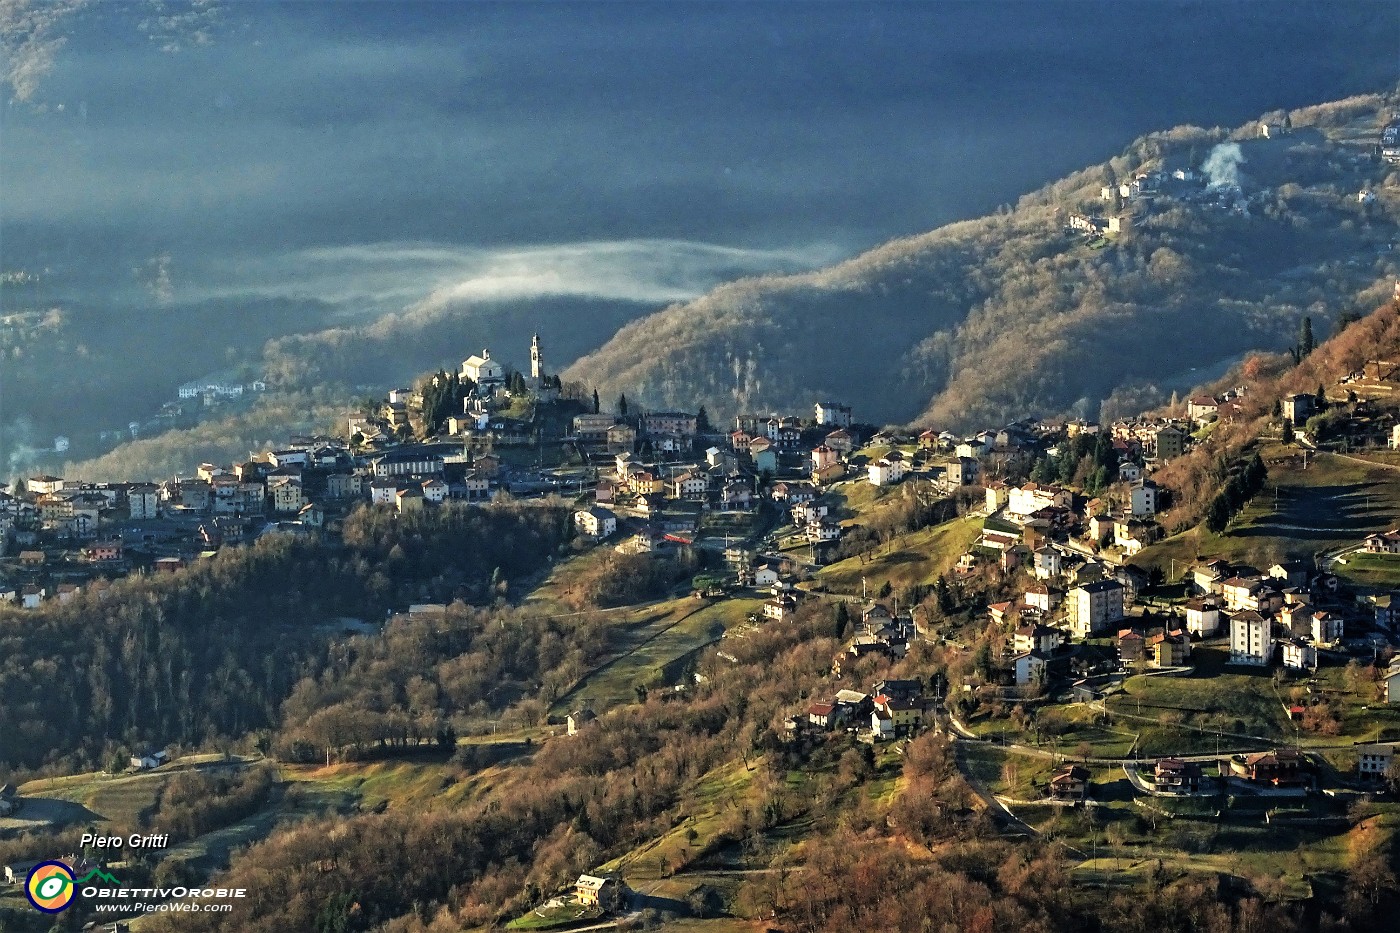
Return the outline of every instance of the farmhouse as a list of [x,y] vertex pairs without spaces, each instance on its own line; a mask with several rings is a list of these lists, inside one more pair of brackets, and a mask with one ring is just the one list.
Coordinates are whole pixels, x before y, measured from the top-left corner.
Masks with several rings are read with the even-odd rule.
[[1296,394],[1284,398],[1281,404],[1283,416],[1290,420],[1293,425],[1301,426],[1315,413],[1317,409],[1315,396],[1307,394]]
[[1400,656],[1392,660],[1384,676],[1386,702],[1391,704],[1400,703]]
[[129,764],[134,770],[148,770],[156,768],[166,763],[169,759],[168,753],[163,750],[150,750],[131,756]]
[[1082,800],[1087,798],[1090,784],[1090,773],[1083,765],[1070,764],[1061,766],[1053,773],[1049,783],[1049,793],[1052,798],[1066,800]]
[[1357,769],[1358,775],[1365,780],[1381,781],[1385,779],[1394,760],[1395,748],[1389,745],[1363,745],[1357,747],[1358,760]]
[[581,906],[598,908],[605,911],[615,910],[624,905],[628,891],[621,879],[612,874],[593,875],[581,874],[575,884],[575,898]]
[[577,734],[589,723],[594,721],[597,717],[592,709],[585,707],[568,714],[566,721],[566,727],[567,735],[572,736]]
[[1385,553],[1389,554],[1400,553],[1400,528],[1390,531],[1370,535],[1365,538],[1364,546],[1367,553]]
[[1236,756],[1231,759],[1231,772],[1249,782],[1281,786],[1298,786],[1308,783],[1305,760],[1299,751],[1292,749],[1277,749],[1272,751]]

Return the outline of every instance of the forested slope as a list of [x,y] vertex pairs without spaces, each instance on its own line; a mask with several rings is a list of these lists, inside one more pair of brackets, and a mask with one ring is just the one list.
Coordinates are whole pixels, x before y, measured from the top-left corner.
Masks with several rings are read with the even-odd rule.
[[[279,726],[284,703],[302,678],[316,678],[337,664],[353,671],[360,647],[329,659],[326,649],[342,616],[376,622],[389,610],[424,600],[488,602],[510,582],[537,571],[570,534],[567,509],[548,505],[503,505],[484,507],[454,506],[404,517],[365,506],[345,520],[344,546],[326,540],[267,535],[250,548],[230,548],[179,573],[118,580],[102,595],[90,589],[66,605],[54,603],[34,612],[0,608],[0,735],[0,775],[43,766],[79,767],[105,764],[111,755],[142,743],[199,745]],[[296,690],[302,701],[292,712],[297,722],[311,714],[310,694],[318,707],[340,701],[328,687],[313,691],[309,682]],[[519,646],[491,668],[494,683],[525,666],[530,655]],[[471,681],[456,692],[464,709],[480,700],[481,671],[440,681]],[[483,623],[465,618],[450,653],[465,652]],[[395,701],[359,695],[361,709],[388,712]],[[424,719],[435,723],[436,710],[423,710]],[[379,729],[367,713],[362,722]]]
[[[1388,113],[1387,99],[1373,95],[1291,113],[1292,133],[1281,138],[1260,139],[1254,122],[1233,132],[1185,127],[1140,139],[1119,156],[1026,196],[1016,208],[891,243],[820,273],[742,280],[627,325],[607,345],[578,361],[565,375],[598,386],[604,398],[624,392],[650,406],[706,407],[710,412],[803,408],[821,396],[847,400],[866,420],[964,426],[1034,413],[1047,415],[1074,409],[1097,418],[1101,402],[1117,394],[1149,399],[1200,381],[1192,372],[1227,363],[1250,349],[1283,347],[1305,313],[1322,325],[1328,314],[1375,308],[1397,268],[1391,249],[1400,212],[1400,176],[1374,156],[1374,142]],[[1120,207],[1132,229],[1092,245],[1064,228],[1073,212],[1110,213],[1116,208],[1100,200],[1100,186],[1148,171],[1200,170],[1220,142],[1239,142],[1240,207],[1186,183],[1149,206],[1131,201]]]

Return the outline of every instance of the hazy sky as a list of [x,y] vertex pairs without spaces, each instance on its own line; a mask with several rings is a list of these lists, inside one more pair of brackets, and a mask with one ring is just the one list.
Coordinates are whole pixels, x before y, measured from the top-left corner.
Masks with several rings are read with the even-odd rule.
[[[765,251],[749,265],[829,257],[995,207],[1041,182],[1110,154],[1140,132],[1181,122],[1233,123],[1273,106],[1296,105],[1368,89],[1395,77],[1400,20],[1394,3],[643,4],[245,3],[107,3],[72,14],[53,31],[68,38],[26,103],[10,99],[2,126],[4,261],[28,261],[35,244],[80,267],[88,250],[99,267],[170,253],[176,288],[225,290],[243,284],[236,261],[251,260],[259,278],[291,250],[420,242],[473,250],[645,239],[653,246],[599,257],[606,266],[639,256],[644,267],[669,254],[655,243],[697,242]],[[704,270],[712,254],[679,249],[677,261]],[[480,256],[443,262],[447,274]],[[399,299],[398,286],[366,290]]]
[[[504,305],[540,298],[627,303],[639,313],[741,274],[819,266],[889,239],[992,210],[1042,183],[1117,153],[1138,134],[1186,122],[1231,126],[1273,107],[1296,106],[1385,87],[1400,66],[1400,9],[1394,2],[696,3],[119,2],[0,0],[0,90],[0,272],[47,270],[37,299],[77,309],[84,327],[114,326],[139,309],[147,323],[263,299],[290,303],[247,324],[253,340],[379,314],[423,301]],[[576,330],[551,352],[559,364],[604,342],[614,324]],[[153,368],[130,395],[138,410],[167,395],[177,372]],[[49,408],[107,415],[113,400],[84,397],[80,383]],[[173,347],[186,370],[216,365],[224,346]],[[104,339],[95,331],[86,367],[101,369]],[[33,291],[9,291],[6,310],[36,299]]]

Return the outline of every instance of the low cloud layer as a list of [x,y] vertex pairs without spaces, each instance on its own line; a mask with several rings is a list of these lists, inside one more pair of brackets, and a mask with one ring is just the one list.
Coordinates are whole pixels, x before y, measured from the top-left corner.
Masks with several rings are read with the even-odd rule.
[[739,276],[815,268],[841,257],[842,251],[828,244],[767,251],[669,239],[641,239],[495,249],[452,247],[427,244],[385,243],[303,250],[281,260],[226,271],[231,278],[226,284],[208,290],[205,297],[232,298],[244,295],[315,300],[341,307],[347,313],[380,311],[403,307],[434,308],[460,303],[514,301],[548,297],[575,297],[659,305],[696,297],[718,284]]

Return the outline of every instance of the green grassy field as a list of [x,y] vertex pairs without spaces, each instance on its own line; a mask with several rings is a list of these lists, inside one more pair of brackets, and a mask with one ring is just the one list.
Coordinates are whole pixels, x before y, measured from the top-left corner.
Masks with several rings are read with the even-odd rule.
[[966,517],[894,538],[887,547],[881,547],[873,554],[848,558],[824,567],[818,572],[817,579],[835,592],[859,592],[862,577],[881,582],[888,580],[895,587],[933,583],[941,575],[950,571],[960,557],[978,537],[982,527],[980,519]]
[[[545,578],[521,601],[524,608],[548,614],[567,614],[575,611],[569,597],[572,590],[581,576],[607,557],[613,551],[609,545],[601,545],[559,561]],[[615,612],[619,617],[636,610],[629,608]]]
[[831,517],[845,524],[857,521],[865,514],[885,500],[897,494],[902,490],[896,486],[877,487],[870,484],[861,478],[842,483],[823,496],[821,500],[829,506]]
[[1346,556],[1334,566],[1334,571],[1340,576],[1360,586],[1378,589],[1391,589],[1400,586],[1400,555],[1384,554],[1353,553]]
[[105,772],[93,772],[30,782],[21,786],[20,791],[29,801],[18,817],[30,818],[49,813],[59,823],[75,820],[108,822],[114,828],[128,831],[142,828],[144,816],[153,810],[163,788],[176,774],[199,767],[204,770],[218,770],[221,755],[207,754],[184,757],[158,770],[139,773],[109,774]]
[[1056,707],[1052,715],[1054,727],[1043,724],[1040,729],[1019,730],[1012,720],[1003,717],[993,718],[981,712],[964,723],[971,732],[991,742],[1027,745],[1072,758],[1084,747],[1088,748],[1090,758],[1122,758],[1131,754],[1139,737],[1135,724],[1105,724],[1094,721],[1095,713],[1083,707]]
[[1319,551],[1356,544],[1369,533],[1400,525],[1400,471],[1328,453],[1309,454],[1307,469],[1303,468],[1301,451],[1268,444],[1260,452],[1266,461],[1284,459],[1269,465],[1269,479],[1264,491],[1254,498],[1223,533],[1216,536],[1199,526],[1145,549],[1136,561],[1146,566],[1158,566],[1170,572],[1173,559],[1178,575],[1199,557],[1217,557],[1265,566],[1278,559],[1311,557]]
[[[1142,731],[1143,754],[1215,750],[1215,736],[1194,731],[1199,730],[1230,732],[1259,737],[1265,741],[1282,741],[1293,737],[1281,699],[1267,671],[1250,672],[1226,666],[1227,652],[1218,648],[1200,648],[1193,652],[1194,674],[1179,676],[1136,676],[1124,681],[1123,690],[1105,700],[1105,707],[1111,712],[1124,715],[1124,729],[1129,725]],[[1223,746],[1240,745],[1243,740],[1223,737]],[[1157,720],[1156,724],[1125,718],[1131,715]],[[1194,728],[1180,730],[1179,724]]]
[[757,512],[707,512],[702,515],[699,528],[700,534],[712,537],[729,537],[747,541],[760,527],[760,521]]
[[628,645],[618,655],[602,664],[553,704],[552,713],[561,714],[580,704],[587,703],[598,713],[614,705],[636,701],[636,687],[640,685],[650,688],[673,682],[674,668],[690,654],[721,637],[726,630],[745,621],[749,614],[761,611],[764,600],[755,598],[732,598],[706,604],[687,598],[664,606],[641,622],[627,627]]
[[623,872],[631,884],[637,879],[658,879],[672,874],[675,869],[689,864],[721,841],[720,835],[732,820],[755,795],[754,778],[762,766],[760,759],[751,759],[747,764],[742,760],[733,761],[705,774],[684,797],[685,802],[673,828],[655,840],[604,865],[601,870]]
[[507,930],[544,930],[567,925],[572,925],[589,920],[596,920],[603,915],[597,908],[583,908],[573,901],[567,901],[554,908],[538,908],[506,924]]
[[968,744],[962,750],[962,761],[969,774],[993,793],[1021,800],[1034,799],[1045,795],[1044,788],[1055,766],[1050,759],[1016,755],[997,746]]

